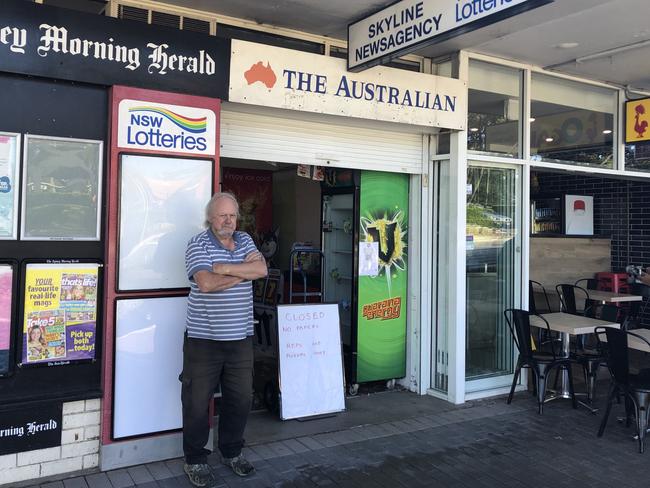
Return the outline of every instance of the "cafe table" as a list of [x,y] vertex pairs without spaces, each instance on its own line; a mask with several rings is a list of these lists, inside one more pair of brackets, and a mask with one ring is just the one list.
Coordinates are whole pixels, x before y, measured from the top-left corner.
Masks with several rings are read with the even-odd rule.
[[607,291],[599,290],[588,290],[589,298],[596,301],[604,303],[617,303],[638,301],[642,301],[643,297],[638,295],[634,295],[622,293],[616,293]]
[[[540,314],[548,323],[550,329],[560,333],[562,345],[561,353],[562,357],[569,357],[569,350],[570,336],[593,333],[596,327],[611,327],[620,328],[620,324],[592,318],[560,312]],[[554,395],[550,395],[546,401],[550,401],[559,398],[570,398],[568,371],[564,371],[561,378],[561,385],[560,390],[556,391]],[[541,328],[546,329],[546,323],[536,315],[530,315],[530,325]],[[594,411],[592,407],[586,403],[580,402],[580,404]]]

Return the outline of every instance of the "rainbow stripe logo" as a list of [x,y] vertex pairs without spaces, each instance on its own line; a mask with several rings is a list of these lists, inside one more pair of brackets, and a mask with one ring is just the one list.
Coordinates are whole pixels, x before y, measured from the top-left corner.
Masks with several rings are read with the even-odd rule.
[[166,118],[175,125],[184,130],[191,133],[202,133],[206,132],[207,124],[207,117],[195,118],[186,117],[164,108],[148,106],[137,106],[129,109],[129,113],[140,112],[154,113],[162,116]]

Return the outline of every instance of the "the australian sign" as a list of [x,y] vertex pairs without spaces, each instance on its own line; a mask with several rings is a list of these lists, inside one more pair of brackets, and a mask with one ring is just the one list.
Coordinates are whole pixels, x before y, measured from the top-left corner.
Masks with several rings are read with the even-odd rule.
[[348,25],[348,66],[351,71],[357,71],[383,63],[429,44],[440,42],[518,14],[552,1],[553,0],[402,0],[370,16]]
[[241,41],[233,39],[232,44],[229,97],[229,101],[279,108],[423,126],[463,130],[467,116],[467,87],[465,83],[454,79],[384,67],[378,67],[358,74],[347,72],[345,60]]

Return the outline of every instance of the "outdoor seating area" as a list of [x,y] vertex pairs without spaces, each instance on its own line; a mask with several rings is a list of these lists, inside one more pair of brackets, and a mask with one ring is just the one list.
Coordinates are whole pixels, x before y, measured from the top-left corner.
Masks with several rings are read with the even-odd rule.
[[[640,328],[640,317],[650,295],[650,287],[639,283],[628,284],[619,273],[598,273],[593,277],[578,278],[572,283],[560,283],[554,286],[555,297],[541,282],[529,280],[529,310],[507,309],[504,314],[519,355],[507,404],[511,403],[523,368],[529,369],[532,376],[529,387],[537,401],[539,414],[543,413],[545,403],[558,399],[570,399],[574,409],[579,405],[586,407],[588,411],[601,419],[598,427],[594,426],[594,435],[602,437],[608,424],[612,408],[622,403],[623,420],[628,427],[633,424],[639,452],[644,453],[650,399],[650,329]],[[607,395],[597,395],[598,384],[608,384]],[[582,370],[582,382],[580,378],[578,370]]]

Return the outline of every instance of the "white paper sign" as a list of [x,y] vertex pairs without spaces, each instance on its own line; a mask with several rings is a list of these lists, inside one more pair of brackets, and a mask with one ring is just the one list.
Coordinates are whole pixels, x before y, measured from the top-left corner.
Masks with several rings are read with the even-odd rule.
[[298,305],[278,305],[278,339],[280,372],[281,418],[285,420],[343,411],[345,407],[342,356],[338,304],[302,304]]
[[378,263],[379,251],[378,242],[359,242],[359,276],[377,276],[378,272]]
[[153,150],[160,153],[181,153],[214,156],[216,148],[216,114],[211,110],[200,108],[124,99],[119,103],[118,122],[118,147]]
[[465,128],[467,116],[467,84],[460,80],[391,68],[379,67],[357,74],[347,72],[345,60],[336,58],[236,40],[232,40],[229,101],[287,109],[431,127],[439,127],[459,130]]

